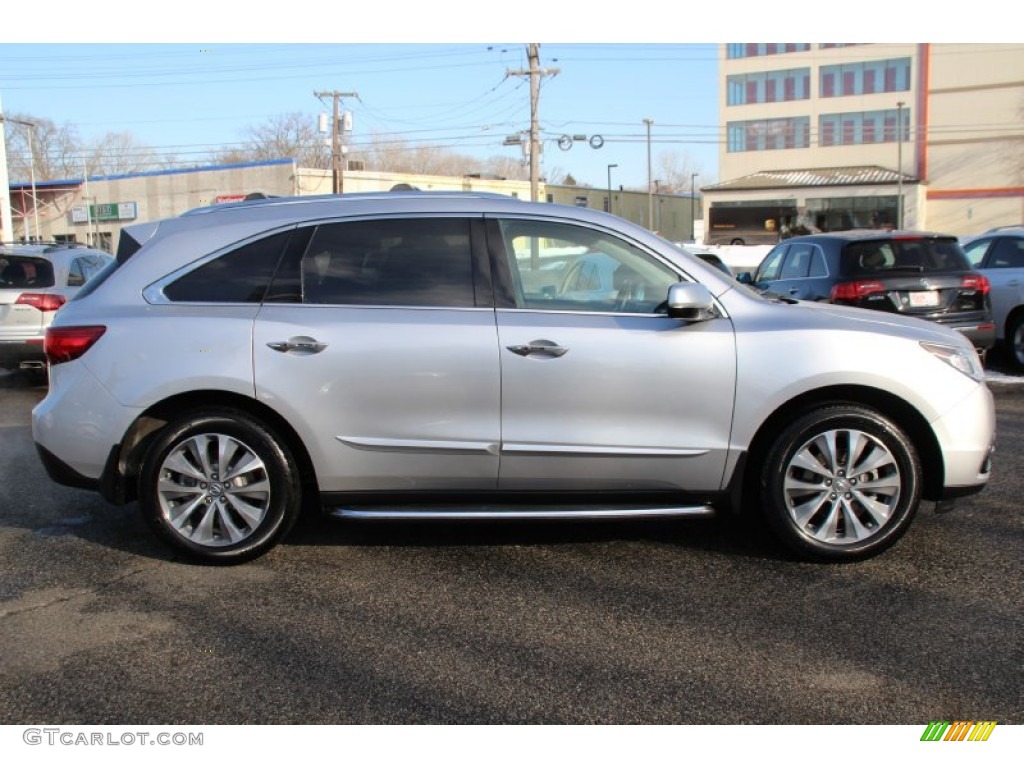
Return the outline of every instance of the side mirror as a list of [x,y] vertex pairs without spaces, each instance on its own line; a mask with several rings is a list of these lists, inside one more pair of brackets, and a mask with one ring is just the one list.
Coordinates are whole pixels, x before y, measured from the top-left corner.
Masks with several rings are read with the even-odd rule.
[[704,321],[719,316],[714,306],[714,299],[710,292],[704,285],[696,283],[677,283],[669,286],[667,301],[667,313],[669,317],[690,321]]
[[745,271],[737,274],[736,277],[737,281],[743,284],[748,285],[752,285],[754,281],[752,273]]

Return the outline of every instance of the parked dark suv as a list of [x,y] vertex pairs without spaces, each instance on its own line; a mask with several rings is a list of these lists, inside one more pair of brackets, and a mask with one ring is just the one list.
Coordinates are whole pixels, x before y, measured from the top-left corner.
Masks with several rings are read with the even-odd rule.
[[741,281],[751,283],[758,289],[785,298],[864,307],[938,322],[964,333],[981,353],[995,344],[995,328],[992,319],[988,278],[974,270],[954,236],[926,232],[862,230],[796,236],[774,247],[764,258],[755,275],[740,275]]

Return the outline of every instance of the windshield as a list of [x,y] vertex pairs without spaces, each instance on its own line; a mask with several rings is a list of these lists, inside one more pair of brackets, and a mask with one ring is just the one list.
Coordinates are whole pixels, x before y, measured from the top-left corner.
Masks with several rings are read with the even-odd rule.
[[847,245],[843,253],[843,273],[852,276],[885,273],[923,273],[969,271],[970,267],[967,258],[955,238],[922,238],[895,238],[883,240],[853,242]]
[[3,253],[0,257],[0,288],[20,289],[33,288],[48,288],[54,286],[54,272],[52,264],[45,259]]

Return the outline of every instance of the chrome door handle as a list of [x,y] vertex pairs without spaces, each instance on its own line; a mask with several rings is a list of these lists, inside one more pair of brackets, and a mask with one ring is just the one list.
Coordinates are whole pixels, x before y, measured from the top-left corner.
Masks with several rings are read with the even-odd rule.
[[268,342],[267,346],[276,351],[287,353],[290,352],[295,352],[307,354],[316,354],[326,348],[327,344],[307,336],[291,337],[286,341]]
[[553,342],[546,340],[536,340],[526,344],[508,346],[507,349],[515,354],[522,356],[536,355],[547,357],[561,357],[567,353],[568,349],[557,345]]

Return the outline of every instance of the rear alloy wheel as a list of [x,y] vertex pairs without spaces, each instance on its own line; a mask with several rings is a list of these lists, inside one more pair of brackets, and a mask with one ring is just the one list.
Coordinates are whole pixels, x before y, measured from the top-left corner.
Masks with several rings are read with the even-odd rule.
[[270,549],[285,535],[297,519],[301,500],[296,468],[285,445],[269,429],[240,412],[226,410],[194,413],[173,422],[162,430],[148,450],[141,473],[140,506],[148,523],[165,542],[194,559],[215,564],[234,564],[253,559]]
[[1005,332],[1005,344],[1010,364],[1017,370],[1024,370],[1024,312],[1020,312],[1008,322]]
[[767,521],[782,543],[799,555],[815,560],[842,561],[864,559],[882,552],[900,538],[910,525],[920,500],[921,471],[919,460],[911,441],[899,427],[873,409],[853,404],[834,404],[816,408],[796,420],[781,433],[769,451],[761,474],[761,492]]

